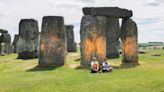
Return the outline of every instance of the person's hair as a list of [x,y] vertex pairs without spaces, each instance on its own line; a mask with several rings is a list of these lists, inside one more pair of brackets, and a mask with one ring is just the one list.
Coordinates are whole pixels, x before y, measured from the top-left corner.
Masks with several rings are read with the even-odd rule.
[[92,60],[96,60],[96,57],[93,57]]

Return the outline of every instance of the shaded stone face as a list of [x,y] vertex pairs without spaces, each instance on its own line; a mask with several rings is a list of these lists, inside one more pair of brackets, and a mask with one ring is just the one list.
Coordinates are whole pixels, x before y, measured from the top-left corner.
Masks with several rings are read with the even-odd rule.
[[[32,19],[22,19],[19,24],[19,35],[18,40],[16,46],[16,50],[18,53],[18,58],[23,59],[29,59],[37,57],[37,54],[36,54],[38,51],[38,39],[39,35],[38,26],[38,22],[36,20]],[[30,54],[33,53],[32,55]]]
[[38,37],[39,32],[38,29],[38,22],[36,20],[32,19],[23,19],[20,21],[19,28],[19,36],[20,36],[26,40],[36,39],[36,35]]
[[86,15],[90,15],[103,16],[114,17],[123,18],[132,17],[132,15],[133,15],[131,10],[123,9],[116,7],[87,7],[83,8],[83,13]]
[[107,27],[106,38],[107,42],[106,43],[107,51],[106,52],[107,58],[111,59],[114,58],[118,58],[119,56],[118,48],[120,44],[119,45],[120,30],[119,26],[119,22],[118,18],[112,17],[107,17],[107,21],[108,19],[107,23]]
[[17,44],[19,35],[15,35],[14,38],[14,40],[12,44],[13,44],[14,48],[14,53],[16,53],[16,48],[17,50],[16,45]]
[[6,54],[5,51],[5,43],[0,43],[0,55],[5,55]]
[[97,60],[101,62],[106,58],[106,30],[107,26],[106,28],[107,21],[106,17],[98,16],[94,16],[86,15],[88,16],[83,16],[81,23],[80,35],[81,37],[81,45],[80,43],[81,49],[81,59],[82,57],[81,63],[82,65],[86,65],[90,64],[92,57],[97,57]]
[[64,21],[63,17],[59,16],[45,16],[47,17],[43,17],[42,24],[42,29],[40,39],[39,57],[39,65],[44,66],[59,66],[64,65],[65,59],[65,34],[64,25]]
[[138,63],[138,32],[136,23],[131,19],[129,18],[125,18],[127,19],[123,19],[121,30],[121,34],[122,46],[122,56],[123,54],[122,58],[122,62],[125,63]]
[[10,34],[6,31],[3,31],[2,35],[0,37],[0,42],[1,46],[0,47],[0,51],[1,53],[0,54],[4,54],[2,55],[12,53],[13,51],[11,43],[11,38]]
[[66,31],[67,45],[67,51],[70,52],[76,52],[77,50],[76,44],[74,40],[74,34],[73,30],[74,26],[72,25],[66,25],[65,27]]
[[1,36],[0,37],[0,43],[7,43],[8,41],[7,40],[8,34],[7,36],[8,33],[6,31],[4,34],[3,32]]
[[0,28],[0,33],[7,33],[7,30],[1,29]]

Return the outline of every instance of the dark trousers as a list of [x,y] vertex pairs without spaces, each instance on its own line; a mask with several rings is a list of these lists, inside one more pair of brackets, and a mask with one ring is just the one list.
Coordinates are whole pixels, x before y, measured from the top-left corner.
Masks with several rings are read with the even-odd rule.
[[91,69],[91,73],[95,73],[100,72],[101,68],[100,67],[98,71],[96,71],[93,69]]
[[111,72],[113,70],[111,69],[107,70],[102,70],[102,72]]

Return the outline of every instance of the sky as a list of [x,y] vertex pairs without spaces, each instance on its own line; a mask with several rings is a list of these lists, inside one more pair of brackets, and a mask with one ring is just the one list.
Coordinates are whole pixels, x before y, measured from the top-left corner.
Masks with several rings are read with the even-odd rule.
[[138,35],[139,35],[138,39],[139,43],[141,43],[153,41],[158,41],[164,42],[164,0],[0,0],[0,29],[6,29],[11,35],[13,40],[14,35],[19,33],[18,32],[18,28],[20,20],[25,18],[27,19],[32,18],[37,20],[39,25],[39,30],[40,32],[43,15],[44,16],[63,16],[65,24],[73,24],[74,26],[74,30],[75,40],[76,42],[80,42],[80,34],[79,32],[81,19],[83,15],[82,8],[85,7],[116,7],[125,8],[133,11],[133,16],[132,18],[136,23],[138,27]]

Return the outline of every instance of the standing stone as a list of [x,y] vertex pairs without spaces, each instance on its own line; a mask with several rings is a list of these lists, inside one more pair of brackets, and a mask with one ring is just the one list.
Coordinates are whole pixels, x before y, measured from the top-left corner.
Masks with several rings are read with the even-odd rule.
[[7,32],[8,31],[1,29],[0,28],[0,33],[2,33],[0,37],[0,55],[5,55],[5,46],[6,38],[5,40]]
[[19,24],[19,35],[18,40],[16,46],[16,50],[18,53],[18,58],[23,59],[31,59],[37,57],[36,54],[38,51],[38,39],[39,35],[38,26],[38,22],[36,20],[32,19],[22,19]]
[[0,37],[1,49],[2,54],[1,52],[1,54],[5,55],[3,54],[8,54],[12,53],[12,47],[11,42],[11,38],[10,34],[6,31],[4,31]]
[[86,65],[90,64],[92,56],[93,57],[97,57],[97,60],[101,62],[105,60],[103,59],[106,58],[106,35],[107,21],[106,17],[100,16],[95,16],[85,15],[87,16],[83,16],[81,23],[80,35],[81,37],[81,59],[82,57],[81,62],[82,65]]
[[14,48],[14,53],[17,53],[16,50],[17,49],[16,44],[17,44],[19,35],[16,34],[14,37],[14,40],[12,44],[13,44]]
[[74,41],[74,34],[73,30],[74,26],[72,25],[67,25],[65,26],[66,32],[67,36],[66,34],[67,38],[67,51],[70,52],[76,52],[77,50],[76,43]]
[[106,48],[107,46],[107,51],[106,52],[107,58],[111,59],[114,58],[118,58],[119,56],[118,48],[119,46],[119,41],[120,33],[119,22],[118,18],[114,17],[108,17],[107,26],[106,38],[107,36],[106,40],[107,40],[106,46],[107,44]]
[[130,18],[126,18],[124,19],[123,20],[121,29],[121,33],[122,47],[122,63],[138,63],[138,35],[137,26],[135,22]]
[[45,16],[44,18],[43,16],[42,25],[42,31],[40,39],[39,58],[39,65],[44,66],[59,66],[64,65],[65,59],[65,55],[66,53],[65,48],[66,50],[65,45],[65,37],[64,22],[64,18],[60,16]]
[[0,44],[0,55],[5,55],[5,43],[3,42],[1,43]]
[[0,37],[0,43],[4,43],[2,42],[6,43],[8,39],[7,40],[7,36],[8,32],[3,32],[1,36]]
[[12,47],[11,42],[11,38],[10,33],[9,35],[7,32],[6,36],[5,40],[6,38],[5,47],[5,53],[8,54],[12,53]]

